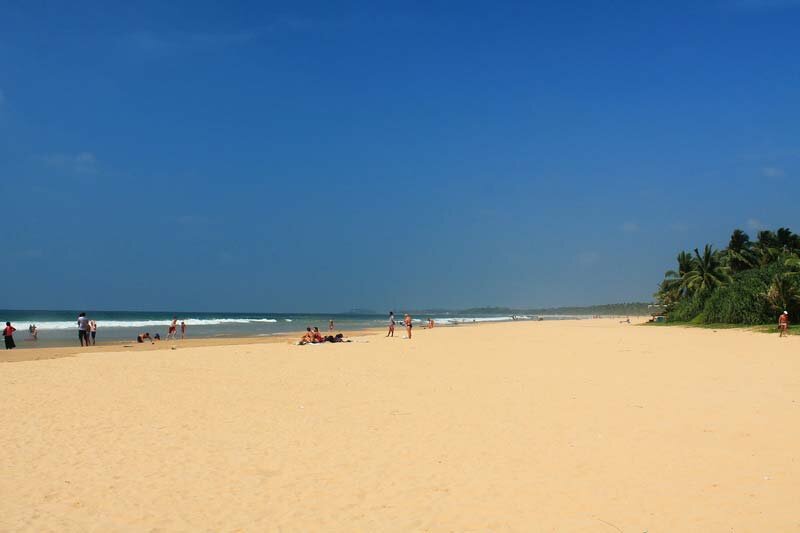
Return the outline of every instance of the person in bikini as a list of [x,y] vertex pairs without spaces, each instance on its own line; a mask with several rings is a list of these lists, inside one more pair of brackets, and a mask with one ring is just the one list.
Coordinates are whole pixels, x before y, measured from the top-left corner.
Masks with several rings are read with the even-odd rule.
[[311,327],[307,327],[306,332],[301,338],[299,342],[300,345],[304,345],[313,342],[314,336]]
[[404,319],[404,324],[406,328],[407,334],[407,338],[411,340],[412,334],[412,329],[413,325],[412,323],[412,319],[409,314],[405,314]]

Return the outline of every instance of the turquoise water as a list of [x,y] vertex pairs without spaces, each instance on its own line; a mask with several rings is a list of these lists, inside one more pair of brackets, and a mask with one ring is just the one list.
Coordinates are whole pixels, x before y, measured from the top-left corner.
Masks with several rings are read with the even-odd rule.
[[[162,338],[166,338],[168,327],[174,315],[187,323],[187,338],[230,337],[266,337],[282,333],[304,331],[307,326],[316,326],[327,332],[329,320],[334,320],[336,330],[346,332],[388,325],[388,314],[307,314],[273,313],[143,312],[115,311],[86,311],[88,319],[97,321],[97,343],[108,342],[133,341],[139,333],[160,334]],[[77,311],[11,310],[0,310],[0,319],[3,323],[9,320],[18,330],[15,337],[20,348],[30,347],[34,345],[28,333],[28,325],[35,324],[39,330],[37,346],[52,346],[77,344]],[[421,323],[432,317],[440,325],[452,325],[458,323],[513,320],[511,316],[495,315],[442,314],[434,315],[415,316],[414,323]],[[523,316],[518,319],[531,319],[535,317]],[[403,314],[398,313],[398,322]]]

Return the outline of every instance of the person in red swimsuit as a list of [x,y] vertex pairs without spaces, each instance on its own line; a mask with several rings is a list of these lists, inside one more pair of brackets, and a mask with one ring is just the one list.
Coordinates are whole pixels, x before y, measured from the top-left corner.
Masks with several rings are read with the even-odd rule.
[[778,326],[780,332],[779,337],[783,337],[788,335],[789,319],[787,311],[784,311],[779,318]]

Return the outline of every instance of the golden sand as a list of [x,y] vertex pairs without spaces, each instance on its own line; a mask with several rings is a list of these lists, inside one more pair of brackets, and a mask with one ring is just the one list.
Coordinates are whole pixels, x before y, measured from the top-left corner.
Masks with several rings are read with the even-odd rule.
[[413,341],[370,334],[353,343],[299,347],[284,343],[178,347],[174,350],[89,351],[74,357],[0,364],[3,408],[0,412],[0,531],[356,531],[771,532],[800,532],[800,337],[785,338],[743,331],[630,326],[611,319],[561,322],[523,322],[414,331]]

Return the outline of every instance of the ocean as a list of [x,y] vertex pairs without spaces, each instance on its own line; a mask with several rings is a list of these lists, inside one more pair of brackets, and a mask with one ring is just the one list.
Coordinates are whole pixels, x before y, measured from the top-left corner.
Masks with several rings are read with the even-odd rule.
[[[282,313],[141,312],[120,311],[86,311],[87,318],[97,321],[97,343],[110,342],[133,341],[141,333],[159,334],[165,339],[173,316],[187,324],[187,338],[234,337],[265,337],[288,332],[303,332],[307,326],[317,326],[322,332],[327,332],[329,319],[334,321],[336,331],[350,332],[371,328],[388,326],[388,314],[306,314]],[[18,347],[22,348],[34,346],[27,329],[34,324],[38,330],[37,346],[59,346],[77,344],[77,311],[13,310],[0,310],[0,319],[4,323],[9,320],[17,330],[15,337]],[[463,323],[570,318],[586,318],[550,315],[541,317],[531,316],[447,314],[416,316],[414,324],[424,323],[432,317],[439,326]],[[398,330],[403,315],[397,314]]]

